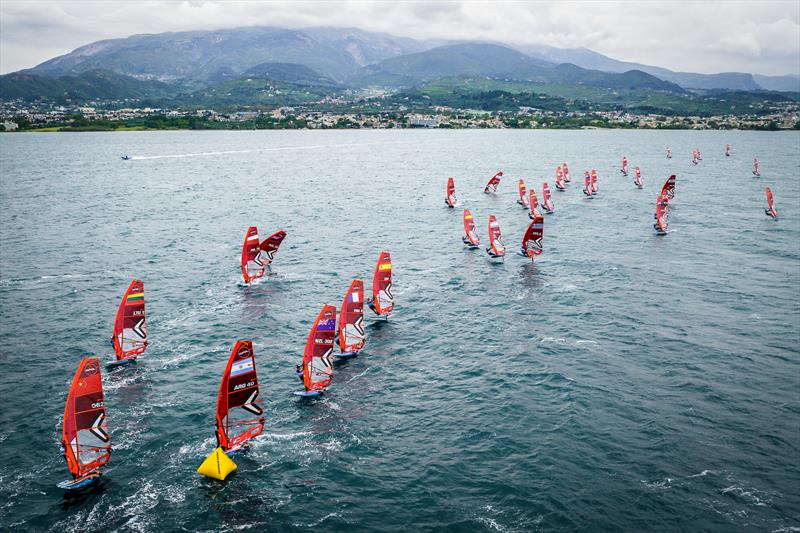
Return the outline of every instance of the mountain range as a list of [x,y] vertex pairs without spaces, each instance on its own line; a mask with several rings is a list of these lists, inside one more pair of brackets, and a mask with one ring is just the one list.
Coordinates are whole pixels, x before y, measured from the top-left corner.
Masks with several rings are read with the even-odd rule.
[[[136,35],[127,38],[98,41],[25,70],[0,76],[0,99],[109,99],[174,98],[181,95],[246,93],[251,89],[269,93],[277,85],[291,91],[299,88],[314,94],[330,94],[350,88],[381,87],[400,91],[444,78],[488,78],[526,82],[540,88],[591,87],[611,91],[658,91],[678,94],[690,91],[730,90],[735,91],[800,91],[800,76],[756,76],[746,73],[694,74],[616,60],[585,48],[558,48],[542,46],[514,46],[501,43],[419,40],[349,28],[318,27],[295,30],[271,27],[251,27],[220,30]],[[270,81],[273,85],[254,83],[254,79]]]

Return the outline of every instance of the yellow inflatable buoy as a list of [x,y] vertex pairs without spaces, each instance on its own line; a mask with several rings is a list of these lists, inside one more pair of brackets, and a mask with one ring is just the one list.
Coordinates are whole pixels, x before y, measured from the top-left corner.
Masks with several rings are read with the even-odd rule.
[[237,469],[237,465],[228,457],[222,449],[218,447],[202,463],[197,470],[199,474],[220,480],[224,480],[229,474]]

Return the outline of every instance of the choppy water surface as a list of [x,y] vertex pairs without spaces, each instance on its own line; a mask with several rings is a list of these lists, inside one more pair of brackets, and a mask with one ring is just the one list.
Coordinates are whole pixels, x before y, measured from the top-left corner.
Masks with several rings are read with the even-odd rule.
[[[299,131],[295,132],[171,132],[1,135],[0,204],[0,395],[0,528],[59,531],[221,529],[528,531],[613,530],[797,531],[800,526],[800,137],[799,133],[582,131]],[[84,497],[66,498],[54,485],[68,476],[58,448],[64,399],[78,360],[88,353],[111,358],[107,343],[119,297],[133,276],[145,280],[151,345],[137,366],[103,374],[114,450],[102,488]],[[293,373],[309,328],[323,303],[339,304],[352,277],[370,278],[380,249],[392,251],[397,309],[389,323],[369,325],[367,349],[360,357],[338,365],[332,390],[316,402],[293,397],[299,385]],[[221,372],[237,337],[254,340],[269,427],[247,454],[237,457],[238,472],[225,483],[202,479],[194,470],[213,447],[213,412]],[[545,219],[545,254],[533,264],[515,255],[492,265],[483,252],[462,249],[461,211],[443,207],[445,178],[455,176],[458,196],[474,212],[482,240],[488,214],[495,213],[514,251],[529,219],[515,202],[518,177],[540,188],[564,160],[575,178],[567,193],[553,192],[557,212]],[[241,286],[238,262],[244,231],[253,223],[265,234],[282,227],[289,232],[269,278],[252,287]],[[679,176],[667,237],[655,237],[651,227],[656,194],[670,172]],[[598,168],[601,196],[584,201],[578,181],[586,168]],[[638,190],[617,171],[622,154],[641,168],[646,188]],[[481,193],[485,181],[500,168],[507,174],[495,198]],[[780,221],[763,214],[765,184],[774,190]],[[700,166],[689,162],[694,146],[705,154]],[[762,179],[750,174],[754,155],[761,161]],[[733,145],[732,158],[722,155],[727,142]]]

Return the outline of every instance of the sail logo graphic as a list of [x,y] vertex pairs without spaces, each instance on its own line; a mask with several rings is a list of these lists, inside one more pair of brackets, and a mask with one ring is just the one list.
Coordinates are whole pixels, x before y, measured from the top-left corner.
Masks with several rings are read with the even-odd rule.
[[97,438],[103,442],[108,442],[110,438],[106,431],[103,429],[102,425],[105,420],[105,414],[101,412],[93,424],[90,430]]
[[242,346],[237,352],[237,357],[243,357],[248,356],[251,354],[250,349],[248,346]]
[[243,409],[250,412],[255,415],[259,416],[263,413],[263,409],[259,406],[253,404],[257,400],[259,392],[260,391],[256,390],[250,396],[247,400],[242,406]]
[[233,364],[231,368],[230,376],[233,377],[242,374],[254,371],[254,362],[252,357],[248,357],[250,358],[243,359]]
[[144,317],[135,324],[132,330],[140,339],[145,339],[147,335],[146,334],[145,321]]

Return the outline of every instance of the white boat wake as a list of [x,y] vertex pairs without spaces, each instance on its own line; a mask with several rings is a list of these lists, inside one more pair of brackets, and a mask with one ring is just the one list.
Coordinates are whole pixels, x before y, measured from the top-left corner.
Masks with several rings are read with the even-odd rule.
[[235,154],[297,150],[307,150],[327,148],[348,147],[357,147],[396,144],[412,144],[411,142],[403,141],[395,142],[356,143],[297,146],[278,147],[258,149],[235,150],[202,152],[181,154],[174,154],[143,156],[130,156],[130,160],[146,160],[170,158],[183,158]]

